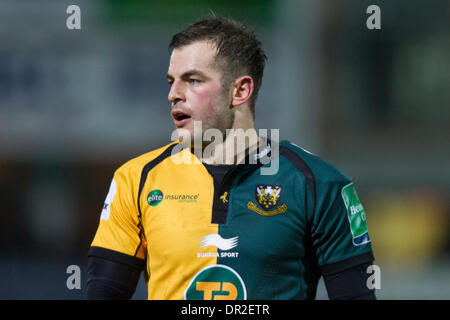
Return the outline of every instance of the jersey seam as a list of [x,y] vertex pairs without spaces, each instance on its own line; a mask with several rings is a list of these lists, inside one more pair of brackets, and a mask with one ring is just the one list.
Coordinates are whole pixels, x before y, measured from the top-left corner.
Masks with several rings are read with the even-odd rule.
[[[316,194],[316,179],[314,174],[312,170],[308,165],[303,159],[303,158],[294,151],[289,148],[285,146],[281,146],[280,149],[280,155],[285,157],[305,178],[306,179],[306,183],[309,187],[313,198],[313,206],[311,218],[314,216],[316,209],[316,203],[317,199]],[[309,173],[310,177],[311,183],[308,183],[308,175],[292,161],[287,154],[283,154],[284,150],[288,151],[290,155],[297,158],[301,163],[304,167],[303,169]],[[306,220],[305,220],[309,225],[309,220],[307,214],[306,215]]]

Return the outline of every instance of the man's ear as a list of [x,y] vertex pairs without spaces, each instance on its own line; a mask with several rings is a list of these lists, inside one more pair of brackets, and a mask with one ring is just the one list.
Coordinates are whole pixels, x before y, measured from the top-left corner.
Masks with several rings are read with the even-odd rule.
[[236,79],[233,85],[232,92],[232,99],[231,104],[234,106],[238,106],[243,104],[248,101],[251,97],[254,89],[254,82],[251,76],[243,76]]

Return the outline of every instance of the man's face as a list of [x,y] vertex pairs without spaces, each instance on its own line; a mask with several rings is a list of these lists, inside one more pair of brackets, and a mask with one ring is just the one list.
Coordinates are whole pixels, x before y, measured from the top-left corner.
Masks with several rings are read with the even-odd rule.
[[231,100],[228,90],[224,88],[221,82],[221,71],[214,65],[216,54],[216,49],[209,41],[198,41],[188,45],[174,49],[171,55],[169,68],[167,77],[170,87],[168,98],[171,103],[171,114],[178,132],[179,139],[187,146],[192,146],[194,141],[194,121],[201,121],[203,134],[208,128],[215,128],[220,130],[224,134],[226,129],[230,129],[233,124],[233,114],[231,110]]

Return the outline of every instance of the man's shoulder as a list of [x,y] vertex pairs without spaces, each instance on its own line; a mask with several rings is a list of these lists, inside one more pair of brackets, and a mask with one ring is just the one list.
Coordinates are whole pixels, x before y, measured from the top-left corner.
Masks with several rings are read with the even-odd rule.
[[156,159],[160,156],[173,145],[177,144],[177,142],[173,142],[166,145],[150,151],[133,158],[127,161],[120,166],[115,172],[130,174],[130,173],[141,172],[146,165]]
[[304,168],[300,171],[308,171],[317,182],[350,182],[352,178],[336,167],[320,157],[290,141],[282,141],[280,144],[280,155],[284,155],[298,168]]

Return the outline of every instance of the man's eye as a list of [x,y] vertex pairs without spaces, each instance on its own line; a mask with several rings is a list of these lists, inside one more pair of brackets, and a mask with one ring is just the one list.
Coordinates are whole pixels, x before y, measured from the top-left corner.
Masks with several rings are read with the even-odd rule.
[[190,79],[187,81],[191,84],[196,84],[200,83],[200,80],[194,79]]

